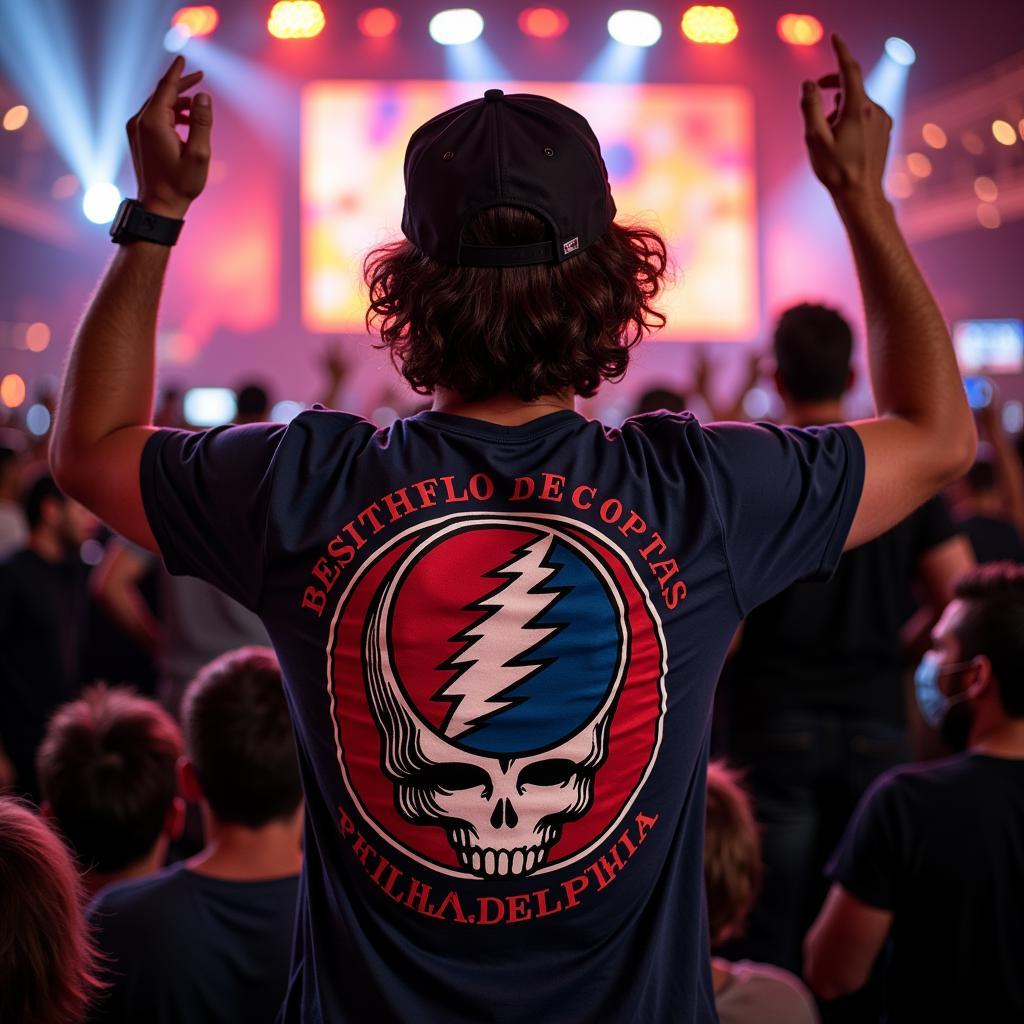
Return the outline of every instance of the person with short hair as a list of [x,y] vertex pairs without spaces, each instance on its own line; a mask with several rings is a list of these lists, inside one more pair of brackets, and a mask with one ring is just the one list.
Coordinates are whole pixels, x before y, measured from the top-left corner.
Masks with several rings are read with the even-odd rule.
[[177,762],[183,749],[178,725],[160,705],[127,689],[98,684],[86,689],[80,698],[59,708],[51,719],[36,758],[43,812],[53,820],[77,856],[88,898],[106,885],[152,874],[165,864],[169,842],[180,834],[184,821],[184,803],[178,795]]
[[[201,576],[262,616],[282,664],[307,799],[306,857],[292,977],[281,1021],[509,1021],[557,1016],[561,1022],[709,1022],[715,1019],[702,880],[704,784],[712,694],[732,633],[749,611],[797,579],[831,573],[842,551],[884,531],[958,475],[972,460],[976,437],[946,326],[907,248],[881,186],[891,119],[865,95],[861,70],[838,38],[839,75],[804,85],[803,109],[811,162],[844,218],[863,284],[882,415],[857,425],[808,429],[700,423],[687,414],[653,413],[611,430],[576,413],[573,402],[626,373],[634,347],[665,320],[658,309],[668,250],[655,230],[619,222],[598,139],[583,115],[548,98],[494,89],[430,119],[412,134],[405,163],[404,237],[369,254],[369,321],[413,389],[434,395],[432,409],[379,428],[355,415],[310,409],[286,424],[236,426],[189,434],[150,427],[155,321],[171,243],[207,176],[214,107],[177,57],[128,130],[142,191],[116,221],[117,253],[75,338],[51,455],[59,477],[134,542],[162,552],[170,572]],[[840,84],[844,99],[830,121],[820,91]],[[173,127],[188,120],[186,142]]]
[[87,619],[87,567],[80,555],[81,546],[97,530],[97,520],[85,507],[65,495],[50,474],[42,474],[29,484],[23,498],[29,530],[29,543],[0,562],[0,745],[13,765],[15,789],[37,803],[39,796],[34,759],[49,717],[59,705],[77,696],[82,683]]
[[[725,751],[743,769],[762,827],[765,881],[746,934],[729,952],[799,972],[802,940],[826,893],[820,872],[863,792],[879,773],[910,758],[903,678],[907,648],[921,641],[952,595],[953,582],[974,564],[970,544],[960,533],[943,498],[937,495],[878,537],[844,554],[830,581],[797,582],[752,611],[743,623],[719,692]],[[842,314],[828,306],[804,303],[783,311],[773,331],[777,389],[786,406],[784,421],[805,428],[844,420],[843,402],[854,381],[852,330]],[[915,595],[921,606],[913,615]]]
[[148,877],[102,889],[89,908],[89,916],[107,965],[108,990],[90,1017],[95,1022],[145,1021],[149,1024],[216,1024],[235,1020],[253,1024],[273,1021],[286,990],[301,858],[302,797],[295,748],[277,661],[269,648],[249,647],[224,655],[203,669],[187,690],[182,714],[186,753],[180,767],[182,794],[200,804],[206,845],[195,857]]
[[0,1021],[12,1024],[77,1024],[84,1019],[88,1002],[103,987],[98,978],[97,957],[83,916],[79,878],[69,851],[38,814],[16,799],[0,796]]
[[[710,937],[712,949],[741,934],[757,893],[762,873],[760,840],[751,802],[741,783],[739,773],[730,770],[721,762],[712,762],[708,765],[704,865]],[[731,962],[716,956],[712,961],[712,978],[720,1024],[816,1024],[818,1016],[813,998],[802,983],[788,971],[772,966],[745,961]]]
[[881,777],[863,799],[826,871],[833,883],[825,905],[805,942],[805,974],[813,990],[826,1001],[859,989],[886,947],[885,1021],[910,1022],[1024,1021],[1024,913],[1024,682],[1024,564],[992,563],[977,568],[956,583],[955,597],[932,632],[932,645],[917,670],[914,684],[923,716],[937,729],[954,716],[966,720],[968,751],[939,761],[899,767]]

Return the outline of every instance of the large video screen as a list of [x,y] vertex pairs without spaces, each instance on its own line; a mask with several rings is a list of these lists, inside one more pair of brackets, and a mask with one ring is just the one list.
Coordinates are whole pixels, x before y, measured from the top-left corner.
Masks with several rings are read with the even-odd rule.
[[[729,86],[511,82],[495,83],[508,93],[527,92],[549,96],[585,114],[600,140],[621,222],[642,221],[660,229],[669,243],[676,276],[659,304],[669,321],[656,337],[665,340],[748,340],[758,329],[756,213],[753,100],[748,90]],[[312,83],[304,90],[302,118],[303,319],[310,331],[362,332],[367,297],[361,275],[362,258],[371,247],[399,237],[404,190],[402,172],[405,147],[413,130],[436,113],[482,94],[481,83],[430,81],[325,81]]]

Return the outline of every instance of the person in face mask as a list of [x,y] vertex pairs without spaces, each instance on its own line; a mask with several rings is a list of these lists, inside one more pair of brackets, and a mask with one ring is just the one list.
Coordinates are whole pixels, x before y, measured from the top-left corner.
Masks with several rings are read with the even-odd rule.
[[805,944],[805,978],[819,997],[827,1001],[860,988],[887,942],[886,1022],[1024,1021],[1024,856],[1024,594],[1024,565],[1003,562],[981,566],[959,579],[953,600],[932,632],[932,645],[915,674],[916,695],[924,717],[939,730],[959,716],[966,724],[967,750],[943,760],[897,768],[883,775],[865,796],[826,871],[834,884]]

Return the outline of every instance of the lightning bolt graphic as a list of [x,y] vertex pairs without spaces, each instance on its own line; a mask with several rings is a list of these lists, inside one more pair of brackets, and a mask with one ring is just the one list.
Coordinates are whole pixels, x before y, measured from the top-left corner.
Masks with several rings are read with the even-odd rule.
[[485,616],[453,638],[469,641],[459,653],[442,666],[461,670],[436,696],[454,702],[445,725],[445,735],[453,739],[474,728],[483,720],[516,703],[515,698],[504,700],[499,697],[542,667],[545,661],[521,662],[522,657],[559,631],[560,626],[545,627],[532,624],[565,592],[561,590],[544,592],[539,589],[557,570],[543,564],[553,542],[549,534],[519,549],[515,559],[488,574],[508,578],[508,582],[470,607],[488,610]]

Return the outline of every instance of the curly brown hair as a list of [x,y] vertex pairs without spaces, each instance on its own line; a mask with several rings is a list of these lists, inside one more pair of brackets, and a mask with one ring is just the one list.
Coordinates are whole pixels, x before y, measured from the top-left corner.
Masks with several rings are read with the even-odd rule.
[[[665,317],[653,307],[668,268],[665,241],[652,229],[612,224],[607,233],[583,252],[559,264],[487,268],[441,265],[404,239],[370,251],[363,265],[371,303],[366,315],[367,329],[379,326],[380,344],[415,391],[424,395],[445,387],[469,402],[508,392],[525,401],[569,391],[590,398],[605,380],[619,380],[627,370],[631,350],[649,332],[664,325]],[[480,245],[520,245],[544,240],[549,229],[540,217],[520,207],[496,206],[484,210],[465,228],[464,242]]]

